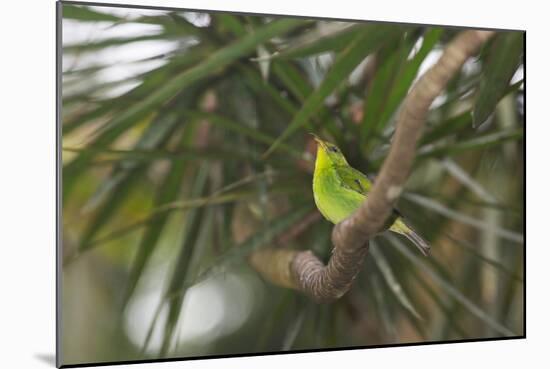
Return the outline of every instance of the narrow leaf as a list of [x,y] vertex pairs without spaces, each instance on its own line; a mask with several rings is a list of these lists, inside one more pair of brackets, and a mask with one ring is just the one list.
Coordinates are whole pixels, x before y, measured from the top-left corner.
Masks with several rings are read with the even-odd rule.
[[437,157],[447,155],[455,155],[464,152],[474,150],[485,149],[502,144],[504,142],[522,139],[524,134],[523,129],[518,129],[514,130],[508,130],[491,133],[465,140],[460,141],[453,144],[446,143],[446,142],[424,146],[419,149],[417,158],[422,159],[430,157]]
[[198,274],[195,278],[183,287],[183,289],[173,293],[166,297],[171,299],[183,294],[188,288],[216,275],[224,271],[228,265],[244,258],[256,249],[268,244],[311,211],[311,205],[307,204],[292,210],[288,213],[266,223],[263,228],[240,244],[232,246],[224,253],[218,257]]
[[449,118],[444,121],[440,122],[434,127],[429,130],[424,134],[419,143],[420,147],[424,145],[432,143],[442,138],[448,137],[454,133],[462,128],[466,127],[471,126],[472,119],[472,115],[470,111],[466,111],[462,113]]
[[339,51],[348,44],[364,29],[365,25],[361,24],[341,26],[330,31],[315,29],[305,33],[297,40],[272,56],[273,59],[281,58],[286,59],[307,57],[330,51]]
[[473,255],[494,268],[499,271],[517,281],[523,283],[524,281],[522,277],[509,269],[507,266],[498,261],[486,256],[479,251],[480,248],[464,240],[460,240],[456,238],[449,234],[444,235],[454,243]]
[[482,78],[479,91],[473,113],[473,119],[474,127],[478,126],[485,121],[494,110],[497,104],[504,95],[507,87],[510,83],[511,79],[522,61],[522,58],[524,46],[523,42],[524,36],[523,32],[504,32],[497,35],[492,44],[486,61],[483,66]]
[[485,222],[467,215],[461,213],[455,210],[451,209],[440,203],[427,197],[411,193],[404,193],[403,197],[419,205],[443,215],[456,221],[463,223],[480,230],[487,231],[492,231],[500,237],[519,244],[524,244],[524,237],[522,234],[499,227],[491,227]]
[[[164,295],[169,295],[174,292],[181,289],[188,277],[189,266],[194,253],[195,248],[207,246],[203,244],[196,245],[201,231],[201,222],[203,214],[202,208],[191,210],[187,215],[185,221],[185,227],[179,252],[169,284],[167,289]],[[168,317],[166,321],[164,332],[164,338],[159,356],[164,356],[166,353],[170,344],[183,302],[184,296],[183,294],[174,299],[170,300],[168,306]],[[208,173],[208,166],[201,166],[197,174],[196,179],[191,192],[191,197],[198,197],[204,194],[206,188],[206,184]]]
[[383,113],[386,108],[386,104],[391,100],[392,87],[397,83],[400,72],[404,67],[406,62],[406,58],[412,49],[415,39],[404,38],[395,40],[391,43],[387,43],[376,55],[376,60],[379,65],[373,79],[369,82],[369,86],[363,107],[363,121],[361,125],[361,143],[365,144],[366,142],[373,143],[372,137],[379,137],[381,131],[385,126],[387,122],[381,119]]
[[274,144],[268,149],[264,155],[265,157],[272,153],[279,145],[293,133],[308,122],[308,121],[323,105],[325,100],[348,76],[359,63],[368,55],[397,33],[395,26],[390,27],[388,26],[377,25],[374,27],[370,27],[358,34],[351,44],[340,53],[321,84],[306,100],[301,110],[296,114],[283,133],[279,136]]
[[376,265],[380,271],[387,285],[395,296],[403,308],[409,311],[412,315],[418,319],[422,320],[421,316],[414,307],[410,301],[388,262],[381,251],[379,249],[377,244],[376,244],[371,247],[370,251],[374,259]]
[[283,343],[281,350],[283,351],[287,351],[291,349],[299,333],[302,328],[306,315],[306,307],[303,307],[295,318],[292,322],[288,329],[284,338]]
[[122,37],[110,38],[95,42],[79,43],[63,45],[63,52],[67,54],[76,53],[91,52],[95,52],[99,49],[102,49],[114,46],[125,45],[130,44],[134,42],[151,41],[158,40],[169,40],[172,38],[182,37],[178,35],[169,35],[162,33],[158,33],[151,35],[145,35],[133,37]]
[[480,320],[492,328],[497,332],[504,336],[518,336],[515,333],[497,321],[473,302],[454,286],[442,277],[427,263],[410,250],[410,248],[405,245],[394,236],[388,235],[387,238],[395,248],[418,268],[424,272],[450,296]]
[[[198,112],[189,111],[184,114],[191,118],[198,119],[196,118],[207,119],[212,124],[238,133],[242,135],[253,139],[258,142],[264,143],[269,145],[275,142],[276,140],[268,135],[258,130],[251,128],[246,125],[232,120],[223,116],[212,113]],[[286,144],[282,144],[281,147],[284,151],[298,158],[303,158],[303,153]]]
[[63,4],[62,14],[64,19],[71,19],[81,21],[91,21],[95,22],[99,21],[118,22],[123,19],[112,14],[105,13],[96,11],[87,6],[78,6],[67,4]]
[[380,120],[383,124],[388,121],[408,92],[415,78],[422,63],[430,52],[431,52],[443,33],[444,28],[434,27],[428,30],[424,35],[422,45],[413,58],[406,63],[395,80],[395,82],[383,113]]
[[[110,121],[103,135],[97,138],[93,144],[97,146],[106,146],[112,143],[121,133],[125,131],[138,121],[141,116],[158,108],[179,92],[187,88],[196,82],[206,77],[211,77],[232,62],[254,50],[257,45],[267,41],[274,37],[285,33],[305,23],[300,19],[285,19],[273,21],[249,34],[238,41],[225,47],[210,55],[207,59],[195,66],[175,76],[145,98],[139,104],[135,104],[119,114]],[[89,153],[83,153],[63,169],[65,173],[72,175],[76,168],[85,167],[94,156]],[[65,181],[63,188],[63,198],[67,196],[74,186],[74,181]]]
[[[123,299],[123,308],[125,307],[130,298],[133,294],[139,280],[155,248],[170,214],[171,213],[163,213],[156,217],[145,231],[140,242],[135,259],[131,268],[125,293]],[[178,197],[185,174],[185,162],[181,161],[172,162],[171,167],[157,191],[154,205],[158,207],[174,201]],[[190,143],[194,139],[195,126],[187,126],[181,140],[181,144],[185,145]]]

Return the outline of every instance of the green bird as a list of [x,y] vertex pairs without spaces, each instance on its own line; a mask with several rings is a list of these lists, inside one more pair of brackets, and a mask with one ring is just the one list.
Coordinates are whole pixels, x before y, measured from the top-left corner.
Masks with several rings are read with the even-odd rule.
[[[335,224],[341,222],[357,210],[367,197],[373,183],[362,173],[350,166],[341,151],[336,145],[322,140],[313,134],[318,144],[313,181],[313,190],[316,206],[326,219]],[[426,256],[431,247],[412,229],[406,223],[395,209],[389,223],[389,230],[402,235],[409,239]]]

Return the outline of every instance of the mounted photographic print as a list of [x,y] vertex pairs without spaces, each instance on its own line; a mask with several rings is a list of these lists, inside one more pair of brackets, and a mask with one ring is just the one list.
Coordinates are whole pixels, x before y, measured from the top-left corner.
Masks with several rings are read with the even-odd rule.
[[66,2],[58,2],[58,366],[177,360],[525,337],[525,111],[524,88],[525,32],[274,15]]

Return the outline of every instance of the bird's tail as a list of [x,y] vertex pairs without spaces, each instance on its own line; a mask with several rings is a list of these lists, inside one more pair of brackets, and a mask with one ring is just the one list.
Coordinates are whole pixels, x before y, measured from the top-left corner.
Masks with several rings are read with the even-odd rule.
[[430,245],[421,237],[414,231],[413,230],[409,230],[409,231],[402,233],[405,237],[411,241],[421,252],[424,256],[428,256],[429,254],[430,249]]
[[421,236],[419,236],[400,216],[390,228],[391,231],[404,235],[408,239],[417,247],[424,256],[429,256],[430,246]]

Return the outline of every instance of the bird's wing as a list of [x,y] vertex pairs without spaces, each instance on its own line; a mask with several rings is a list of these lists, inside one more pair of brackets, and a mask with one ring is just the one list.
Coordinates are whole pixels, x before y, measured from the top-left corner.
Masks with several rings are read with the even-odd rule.
[[[350,166],[340,166],[336,168],[336,169],[342,183],[345,187],[349,189],[359,193],[365,196],[370,191],[373,185],[371,181],[366,175],[361,172]],[[395,208],[394,208],[391,215],[388,220],[388,226],[392,224],[398,217],[402,216],[400,212]]]
[[371,182],[364,174],[350,166],[336,166],[336,171],[343,185],[347,188],[359,193],[363,195],[367,195],[370,190],[372,186]]

